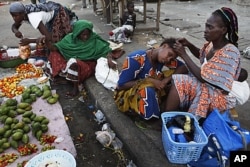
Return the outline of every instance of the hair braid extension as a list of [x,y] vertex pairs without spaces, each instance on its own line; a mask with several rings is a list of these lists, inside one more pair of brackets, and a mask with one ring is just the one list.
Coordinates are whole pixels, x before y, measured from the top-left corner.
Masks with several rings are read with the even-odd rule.
[[216,11],[212,13],[218,15],[222,18],[222,19],[226,26],[227,26],[228,30],[227,35],[228,33],[228,40],[237,47],[238,47],[238,37],[239,39],[238,34],[238,20],[236,15],[232,9],[226,7],[222,7],[221,9],[216,10]]

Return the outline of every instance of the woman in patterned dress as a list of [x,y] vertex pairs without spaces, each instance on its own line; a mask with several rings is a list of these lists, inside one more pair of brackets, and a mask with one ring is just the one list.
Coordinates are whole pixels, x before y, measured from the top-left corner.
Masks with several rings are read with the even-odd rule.
[[39,38],[29,39],[31,38],[25,38],[26,34],[20,33],[19,29],[24,22],[31,24],[34,28],[39,30],[42,35],[46,37],[45,41],[47,45],[51,42],[53,43],[59,41],[67,34],[72,31],[71,21],[71,17],[75,16],[74,13],[69,10],[58,3],[50,1],[42,3],[36,4],[29,4],[25,5],[20,2],[15,2],[11,3],[9,10],[10,13],[13,18],[14,22],[12,26],[12,30],[16,37],[21,39],[20,42],[21,45],[26,45],[30,43],[40,43]]
[[178,71],[176,68],[182,65],[183,63],[176,59],[178,54],[174,51],[173,46],[177,39],[171,38],[166,38],[162,43],[159,48],[155,48],[147,50],[138,50],[131,53],[127,56],[123,64],[122,70],[120,74],[117,86],[114,97],[119,110],[123,112],[131,112],[136,113],[140,116],[146,120],[153,118],[159,118],[161,112],[160,109],[161,99],[166,93],[168,85],[171,79],[169,75],[165,77],[162,71],[164,65],[167,65],[170,69],[176,69],[176,73]]
[[[172,85],[166,101],[166,106],[165,111],[187,111],[194,114],[198,118],[206,118],[209,113],[216,107],[220,112],[235,107],[236,103],[236,98],[229,93],[232,88],[233,81],[237,80],[239,76],[241,68],[241,62],[240,53],[237,47],[238,35],[238,26],[237,17],[233,10],[229,8],[224,7],[213,12],[211,16],[207,20],[205,26],[204,37],[208,42],[200,49],[196,47],[187,40],[185,39],[179,39],[177,43],[174,46],[175,50],[185,62],[186,66],[189,71],[189,75],[184,75],[178,74],[172,76]],[[185,50],[184,46],[188,47],[192,54],[200,60],[201,66],[197,66]]]

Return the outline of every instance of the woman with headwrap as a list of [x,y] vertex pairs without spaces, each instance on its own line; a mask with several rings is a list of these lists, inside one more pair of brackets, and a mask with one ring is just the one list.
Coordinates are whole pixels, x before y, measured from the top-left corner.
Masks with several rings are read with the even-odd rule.
[[70,21],[70,15],[73,13],[58,3],[52,2],[53,1],[49,1],[47,2],[36,4],[32,4],[24,5],[20,2],[15,2],[11,3],[9,10],[10,13],[13,18],[14,22],[12,26],[12,30],[15,35],[17,38],[21,38],[20,44],[22,45],[26,45],[30,43],[33,43],[40,42],[36,39],[32,39],[24,38],[24,34],[22,34],[19,30],[19,29],[23,22],[27,22],[32,25],[35,29],[38,29],[41,33],[43,35],[46,37],[46,41],[45,41],[47,45],[51,42],[57,42],[62,39],[65,35],[72,31],[72,27]]
[[73,31],[65,36],[62,40],[49,47],[51,52],[48,58],[49,62],[48,63],[48,72],[52,80],[60,74],[60,76],[65,76],[67,80],[72,81],[74,85],[73,91],[66,94],[69,96],[73,96],[77,95],[79,91],[78,86],[86,79],[93,75],[95,72],[96,61],[101,57],[108,57],[109,67],[114,68],[117,66],[112,63],[112,58],[118,58],[124,53],[123,50],[116,50],[112,51],[110,47],[110,43],[106,41],[93,31],[93,24],[86,20],[77,20],[73,25]]
[[[187,111],[194,114],[198,118],[206,118],[211,111],[216,108],[222,112],[228,109],[234,108],[236,105],[236,97],[229,93],[232,89],[233,82],[238,79],[241,69],[241,60],[240,53],[237,47],[238,35],[238,23],[236,14],[229,8],[224,7],[213,12],[211,16],[206,20],[205,26],[204,37],[207,41],[201,49],[198,48],[185,39],[179,39],[175,46],[174,45],[176,51],[185,62],[186,66],[189,71],[189,75],[184,75],[178,74],[172,76],[172,85],[166,101],[166,106],[165,111]],[[185,46],[189,48],[193,55],[200,60],[201,66],[197,66],[185,50]]]

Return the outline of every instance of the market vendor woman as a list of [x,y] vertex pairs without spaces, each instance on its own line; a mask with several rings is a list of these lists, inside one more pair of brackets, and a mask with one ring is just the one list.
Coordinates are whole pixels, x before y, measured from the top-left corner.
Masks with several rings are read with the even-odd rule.
[[97,61],[100,57],[107,57],[109,61],[109,67],[114,68],[117,66],[111,62],[112,58],[118,58],[123,54],[122,50],[116,50],[112,51],[110,47],[110,43],[103,39],[97,34],[93,30],[93,23],[86,20],[79,20],[74,23],[72,33],[67,34],[62,40],[56,43],[50,45],[49,50],[50,48],[51,52],[48,58],[49,61],[48,66],[48,71],[50,76],[52,80],[58,75],[67,77],[65,78],[72,82],[74,86],[72,91],[67,93],[66,97],[71,97],[76,96],[79,92],[78,86],[85,80],[94,74]]
[[20,26],[25,22],[31,24],[34,28],[39,30],[41,34],[45,36],[46,38],[46,45],[50,42],[57,42],[62,39],[65,35],[72,31],[72,27],[70,23],[70,15],[75,13],[73,13],[58,3],[52,2],[53,1],[49,1],[45,3],[33,4],[24,5],[20,2],[17,2],[11,3],[9,10],[10,13],[13,18],[14,22],[12,26],[12,30],[15,35],[17,38],[21,38],[20,43],[22,45],[27,45],[30,43],[37,43],[36,39],[31,39],[25,38],[25,34],[21,33],[19,30]]

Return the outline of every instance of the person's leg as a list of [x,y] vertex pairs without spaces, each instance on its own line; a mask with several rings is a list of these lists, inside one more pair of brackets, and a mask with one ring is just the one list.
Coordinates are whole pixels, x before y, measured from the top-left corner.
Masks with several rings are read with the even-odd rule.
[[88,6],[86,4],[86,0],[82,0],[82,8],[86,8]]
[[167,98],[165,102],[165,111],[178,111],[180,107],[179,108],[180,104],[180,99],[176,88],[173,82],[172,83],[171,87],[167,96]]

